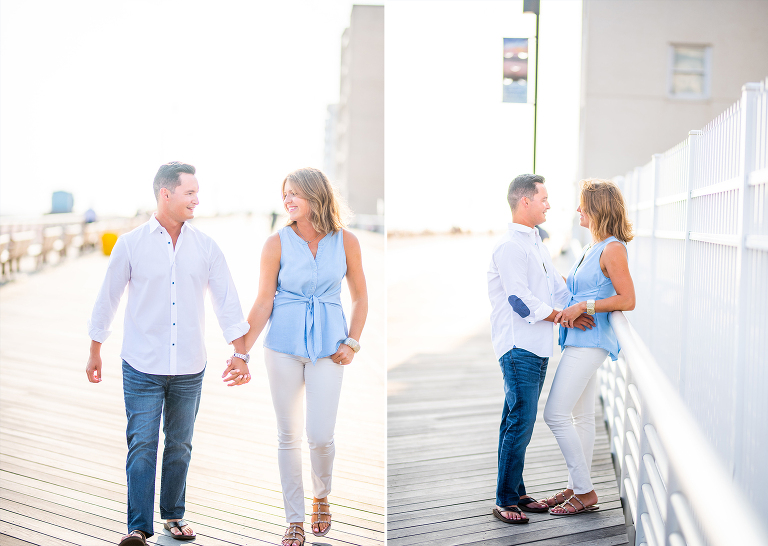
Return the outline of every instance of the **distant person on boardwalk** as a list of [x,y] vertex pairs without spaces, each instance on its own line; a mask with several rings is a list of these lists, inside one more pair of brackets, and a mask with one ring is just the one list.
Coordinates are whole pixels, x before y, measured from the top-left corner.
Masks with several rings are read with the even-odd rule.
[[[620,349],[616,336],[609,321],[608,313],[617,310],[633,310],[635,305],[634,285],[629,271],[626,244],[633,239],[632,227],[628,219],[624,200],[618,187],[612,181],[595,179],[581,180],[580,205],[577,209],[581,226],[588,229],[592,236],[592,243],[586,247],[567,277],[567,287],[572,296],[567,306],[555,319],[561,324],[559,342],[563,350],[544,412],[544,418],[557,440],[570,473],[567,488],[544,501],[549,505],[551,514],[562,516],[579,514],[596,510],[598,498],[590,478],[595,432],[596,371],[609,355],[615,361]],[[585,313],[594,317],[597,327],[589,331],[576,331],[571,326]]]
[[[335,451],[334,434],[344,366],[350,364],[360,347],[359,340],[367,317],[368,300],[359,242],[353,234],[343,228],[342,203],[325,175],[317,169],[305,168],[289,173],[282,183],[283,204],[289,216],[288,223],[267,239],[261,257],[258,295],[248,317],[250,328],[244,339],[249,350],[269,321],[264,343],[265,360],[278,427],[278,462],[288,527],[282,539],[283,546],[301,546],[305,540],[303,524],[305,515],[301,446],[303,427],[302,402],[306,390],[306,430],[310,453],[313,495],[311,529],[315,536],[325,536],[331,528],[331,514],[327,496],[330,492]],[[352,303],[349,331],[340,300],[342,279],[346,276]],[[231,370],[237,365],[231,363],[226,370]]]
[[[509,186],[507,198],[512,214],[509,230],[494,247],[487,277],[489,297],[492,305],[491,320],[493,348],[499,361],[504,382],[505,397],[499,435],[496,505],[492,512],[501,521],[512,524],[525,524],[530,520],[520,511],[547,512],[548,506],[527,495],[522,476],[526,449],[530,441],[536,417],[538,400],[543,386],[549,358],[553,352],[554,332],[553,323],[559,312],[568,302],[571,296],[562,277],[556,270],[535,226],[544,222],[549,205],[544,176],[524,173],[516,177]],[[592,327],[593,320],[585,314],[574,318],[570,326],[583,329]]]
[[161,476],[160,513],[165,528],[178,540],[195,539],[194,531],[184,520],[186,478],[191,456],[191,444],[207,358],[204,343],[204,295],[209,290],[226,341],[234,346],[236,366],[225,380],[230,385],[242,385],[251,380],[246,362],[244,334],[248,331],[236,290],[222,252],[213,240],[188,224],[198,203],[198,183],[193,165],[171,162],[160,167],[153,182],[158,209],[149,221],[119,238],[112,252],[107,272],[88,325],[92,342],[86,370],[89,382],[98,383],[102,380],[101,344],[105,341],[125,287],[129,286],[121,354],[124,397],[127,419],[127,514],[128,534],[118,543],[122,546],[142,546],[153,533],[156,464],[161,417],[165,439]]

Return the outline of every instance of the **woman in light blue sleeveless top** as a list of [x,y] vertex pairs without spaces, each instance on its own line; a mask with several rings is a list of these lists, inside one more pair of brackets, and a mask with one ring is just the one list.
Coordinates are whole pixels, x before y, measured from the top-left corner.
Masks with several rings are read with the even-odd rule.
[[[617,310],[632,310],[635,303],[634,287],[628,268],[626,244],[633,238],[631,225],[627,217],[625,204],[620,191],[613,181],[590,179],[581,181],[580,207],[576,210],[580,213],[580,225],[590,230],[593,241],[584,251],[569,273],[566,283],[572,295],[569,305],[554,320],[560,324],[559,342],[563,351],[544,412],[544,418],[557,440],[567,464],[569,475],[567,487],[562,491],[543,501],[550,505],[550,513],[559,516],[573,515],[596,510],[598,498],[590,478],[590,474],[595,434],[595,414],[596,372],[608,356],[615,361],[621,348],[610,323],[609,312]],[[594,328],[582,330],[573,326],[573,321],[584,313],[594,316]]]
[[[250,330],[245,337],[246,349],[251,348],[266,325],[267,331],[264,342],[265,360],[278,427],[278,458],[286,517],[289,526],[282,540],[283,546],[301,546],[304,542],[304,492],[302,480],[301,442],[303,433],[302,400],[306,391],[306,428],[310,454],[313,494],[312,533],[323,537],[331,528],[331,515],[327,497],[331,490],[332,470],[335,450],[333,437],[344,366],[350,363],[360,348],[359,341],[367,314],[367,293],[359,242],[353,234],[343,228],[342,203],[325,175],[317,169],[305,168],[290,173],[283,182],[283,203],[289,217],[289,223],[267,239],[262,252],[258,295],[248,318]],[[349,331],[340,299],[342,279],[346,276],[352,302]]]

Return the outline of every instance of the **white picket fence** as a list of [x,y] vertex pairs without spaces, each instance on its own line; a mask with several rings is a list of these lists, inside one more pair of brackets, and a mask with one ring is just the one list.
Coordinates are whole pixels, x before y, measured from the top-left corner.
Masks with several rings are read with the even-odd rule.
[[[765,533],[766,517],[745,524],[748,530],[763,538],[758,542],[723,541],[723,534],[710,526],[713,520],[725,531],[734,523],[730,516],[744,505],[760,505],[768,485],[768,305],[768,119],[768,80],[744,85],[741,100],[701,130],[691,131],[685,141],[617,179],[627,202],[637,236],[629,245],[630,266],[637,295],[636,311],[625,314],[650,353],[630,364],[628,354],[617,363],[606,362],[601,372],[601,391],[626,512],[637,529],[636,544],[768,544]],[[685,479],[668,469],[684,464],[678,453],[688,452],[683,443],[688,436],[681,428],[694,422],[714,455],[708,460],[719,468],[703,469],[698,479],[706,484],[711,475],[722,475],[736,485],[734,498],[715,488],[708,492],[706,505],[682,485],[693,479],[688,468]],[[677,410],[652,416],[654,411],[642,404],[658,403],[665,385],[685,415],[680,417]],[[659,371],[655,381],[635,382],[632,371],[650,358]],[[669,434],[662,440],[655,431],[663,418],[666,431],[680,429],[680,435]],[[686,533],[677,517],[688,509]]]

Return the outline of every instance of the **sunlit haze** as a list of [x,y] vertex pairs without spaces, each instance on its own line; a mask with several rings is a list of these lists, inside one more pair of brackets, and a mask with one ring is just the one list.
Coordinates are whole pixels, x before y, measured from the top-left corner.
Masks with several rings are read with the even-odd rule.
[[[532,171],[533,105],[502,103],[503,38],[535,37],[535,15],[522,12],[522,1],[456,1],[448,2],[391,0],[386,3],[386,173],[387,226],[389,231],[446,231],[454,227],[473,230],[504,229],[511,216],[505,199],[508,184],[516,174]],[[537,173],[545,175],[552,207],[544,228],[561,235],[570,230],[575,204],[574,189],[578,155],[578,124],[582,2],[573,0],[543,0],[541,11]],[[529,89],[532,94],[534,40],[530,41]]]
[[156,206],[150,184],[159,165],[172,159],[195,164],[200,185],[199,216],[234,211],[270,211],[281,206],[279,183],[290,170],[306,166],[322,167],[326,105],[338,101],[341,36],[348,23],[353,2],[343,0],[263,2],[121,1],[40,1],[2,0],[0,13],[0,214],[36,214],[50,211],[53,190],[73,192],[75,212],[92,207],[100,214],[134,214],[138,209],[151,210]]

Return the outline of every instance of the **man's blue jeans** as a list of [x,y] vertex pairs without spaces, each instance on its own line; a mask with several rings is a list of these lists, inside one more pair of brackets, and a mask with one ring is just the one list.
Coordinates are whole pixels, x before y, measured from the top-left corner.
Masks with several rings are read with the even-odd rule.
[[153,521],[156,467],[160,422],[162,414],[165,439],[161,475],[160,510],[162,519],[182,519],[185,511],[185,490],[187,473],[191,457],[193,429],[199,405],[204,371],[197,374],[171,376],[167,375],[152,375],[139,372],[123,361],[122,365],[124,394],[127,419],[127,433],[128,453],[126,466],[128,497],[127,521],[128,531],[139,530],[149,536],[153,536]]
[[526,449],[530,441],[535,423],[539,397],[544,383],[549,358],[543,358],[523,349],[515,348],[508,352],[499,360],[504,380],[505,401],[503,409],[499,436],[497,490],[496,504],[501,507],[517,505],[520,498],[526,494],[522,476]]

